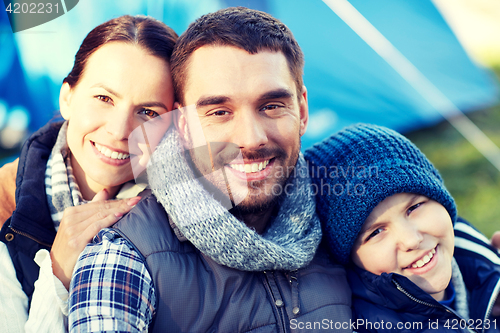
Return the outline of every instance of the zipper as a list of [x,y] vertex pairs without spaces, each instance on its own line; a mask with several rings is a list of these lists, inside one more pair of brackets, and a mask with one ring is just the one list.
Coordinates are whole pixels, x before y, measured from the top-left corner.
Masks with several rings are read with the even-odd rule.
[[51,246],[52,248],[52,244],[48,244],[40,241],[32,236],[28,234],[17,230],[11,227],[10,226],[10,230],[11,230],[15,233],[28,238],[42,245],[50,248]]
[[297,270],[289,272],[285,274],[291,286],[292,300],[292,314],[295,316],[299,315],[300,311],[300,301],[298,285],[299,285],[297,274],[298,270]]
[[[500,291],[500,280],[498,280],[496,285],[494,289],[493,293],[487,308],[486,314],[484,318],[484,322],[490,317],[493,307],[499,295]],[[484,332],[484,328],[483,327],[482,332]]]
[[[286,323],[284,313],[283,313],[285,305],[282,299],[276,299],[280,294],[275,285],[274,281],[274,275],[272,271],[271,272],[263,271],[265,279],[265,285],[269,292],[273,301],[273,305],[279,317],[278,327],[279,327],[281,332],[288,332]],[[273,276],[269,276],[269,274],[272,275]]]
[[[392,280],[392,281],[395,285],[399,291],[400,291],[413,301],[420,304],[435,308],[441,308],[445,309],[448,313],[452,314],[459,318],[463,318],[446,307],[441,305],[437,305],[420,300],[415,297],[406,291],[398,282],[393,279]],[[476,331],[466,328],[468,332],[476,332]],[[500,282],[498,286],[496,287],[500,287]]]
[[[398,282],[393,279],[392,280],[392,281],[395,285],[399,291],[400,291],[404,294],[409,298],[414,301],[420,304],[436,308],[439,308],[440,306],[422,301],[416,298],[406,291]],[[445,310],[446,310],[451,313],[446,307]]]

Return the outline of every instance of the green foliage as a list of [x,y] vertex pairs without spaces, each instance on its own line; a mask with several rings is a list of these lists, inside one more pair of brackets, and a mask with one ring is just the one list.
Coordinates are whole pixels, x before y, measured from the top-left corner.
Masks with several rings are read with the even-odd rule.
[[[444,121],[436,126],[406,134],[406,136],[416,144],[432,162],[440,172],[448,189],[456,201],[459,214],[473,224],[489,238],[494,231],[500,230],[500,172],[456,130],[448,122]],[[469,118],[500,148],[500,105],[485,110],[468,113]],[[496,72],[500,74],[500,70]]]

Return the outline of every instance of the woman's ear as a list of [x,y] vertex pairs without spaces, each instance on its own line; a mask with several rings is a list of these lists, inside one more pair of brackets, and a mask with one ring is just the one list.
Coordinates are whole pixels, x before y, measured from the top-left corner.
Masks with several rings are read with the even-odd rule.
[[69,120],[70,119],[71,111],[70,106],[72,94],[72,89],[70,85],[66,82],[64,82],[60,90],[59,102],[60,110],[61,114],[65,120]]

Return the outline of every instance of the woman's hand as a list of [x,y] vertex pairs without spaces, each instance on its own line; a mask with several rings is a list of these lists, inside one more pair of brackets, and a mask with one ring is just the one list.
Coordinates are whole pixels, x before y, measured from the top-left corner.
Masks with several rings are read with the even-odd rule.
[[493,235],[491,239],[491,245],[500,250],[500,231],[496,231]]
[[[500,250],[500,231],[496,231],[493,235],[491,239],[491,245]],[[497,299],[492,311],[492,316],[496,317],[500,316],[500,297],[497,297]]]
[[52,264],[53,273],[64,285],[68,290],[74,267],[79,256],[85,247],[101,229],[111,226],[117,221],[134,206],[138,203],[141,197],[135,197],[130,199],[114,200],[108,200],[108,194],[106,190],[102,190],[93,197],[92,202],[79,206],[67,208],[64,212],[60,225],[50,252]]

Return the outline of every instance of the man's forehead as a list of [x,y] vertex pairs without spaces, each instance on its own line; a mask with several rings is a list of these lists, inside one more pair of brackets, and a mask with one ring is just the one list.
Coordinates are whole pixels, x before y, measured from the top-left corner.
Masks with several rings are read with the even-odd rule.
[[192,90],[204,90],[202,94],[212,94],[219,95],[221,91],[227,92],[243,90],[253,88],[252,92],[262,89],[274,90],[279,86],[283,89],[290,87],[294,89],[294,82],[286,59],[283,53],[266,50],[251,54],[244,50],[233,46],[219,46],[209,45],[196,49],[188,60],[186,82],[184,92],[185,98],[189,97],[193,98],[192,93],[199,95]]
[[[213,69],[232,70],[244,69],[253,66],[253,67],[280,66],[284,66],[288,69],[288,64],[286,58],[282,52],[264,49],[256,53],[250,53],[243,49],[234,46],[214,45],[207,45],[199,48],[193,52],[189,59],[188,76],[195,74],[194,70],[213,68]],[[209,73],[216,75],[221,71]]]

